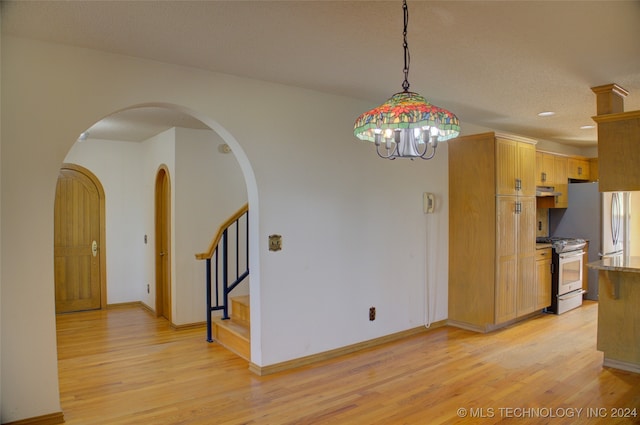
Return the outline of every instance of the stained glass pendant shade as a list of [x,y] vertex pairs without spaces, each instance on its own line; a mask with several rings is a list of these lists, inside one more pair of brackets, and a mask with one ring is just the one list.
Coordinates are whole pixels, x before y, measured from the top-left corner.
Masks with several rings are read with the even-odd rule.
[[404,0],[403,4],[404,16],[404,37],[405,65],[404,69],[405,77],[402,86],[404,91],[394,95],[381,105],[359,116],[354,125],[354,135],[360,139],[375,143],[377,152],[380,157],[389,159],[402,158],[412,158],[430,159],[435,156],[435,152],[438,142],[458,137],[460,130],[458,118],[449,111],[431,104],[422,96],[409,90],[408,76],[409,66],[409,58],[408,45],[406,40],[408,17],[408,9]]

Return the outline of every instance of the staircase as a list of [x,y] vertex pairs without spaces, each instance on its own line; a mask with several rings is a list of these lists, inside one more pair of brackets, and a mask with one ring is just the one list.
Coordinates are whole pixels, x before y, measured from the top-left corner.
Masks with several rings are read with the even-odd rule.
[[[205,261],[207,321],[207,342],[213,342],[214,340],[250,362],[250,318],[249,295],[230,297],[230,293],[239,285],[248,281],[249,273],[249,211],[247,203],[219,227],[207,251],[195,255],[196,259]],[[222,311],[222,315],[213,317],[212,312]]]
[[226,348],[248,361],[250,361],[250,314],[249,295],[231,297],[231,310],[229,320],[224,320],[220,317],[213,318],[213,339]]

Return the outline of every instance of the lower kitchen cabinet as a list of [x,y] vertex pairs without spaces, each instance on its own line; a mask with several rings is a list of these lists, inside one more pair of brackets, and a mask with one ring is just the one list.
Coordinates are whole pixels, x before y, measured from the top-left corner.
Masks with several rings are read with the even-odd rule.
[[552,261],[552,248],[544,248],[536,250],[536,310],[541,310],[551,305],[551,297],[552,275],[551,269]]

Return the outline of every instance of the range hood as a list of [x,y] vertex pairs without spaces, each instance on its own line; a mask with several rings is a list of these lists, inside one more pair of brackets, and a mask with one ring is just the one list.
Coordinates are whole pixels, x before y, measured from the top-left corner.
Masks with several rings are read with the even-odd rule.
[[559,192],[555,191],[555,188],[550,186],[537,186],[536,189],[536,196],[539,197],[551,197],[560,196],[563,195]]

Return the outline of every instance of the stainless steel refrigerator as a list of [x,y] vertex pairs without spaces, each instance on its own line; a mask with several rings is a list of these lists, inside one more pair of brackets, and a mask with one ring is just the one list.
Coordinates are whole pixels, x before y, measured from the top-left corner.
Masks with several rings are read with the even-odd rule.
[[[549,228],[550,236],[582,238],[589,241],[588,262],[596,261],[605,256],[620,255],[629,250],[630,206],[630,192],[599,192],[597,183],[586,182],[582,183],[570,183],[568,189],[568,209],[549,209]],[[587,274],[588,286],[587,299],[598,300],[598,275],[597,270],[589,269]]]

